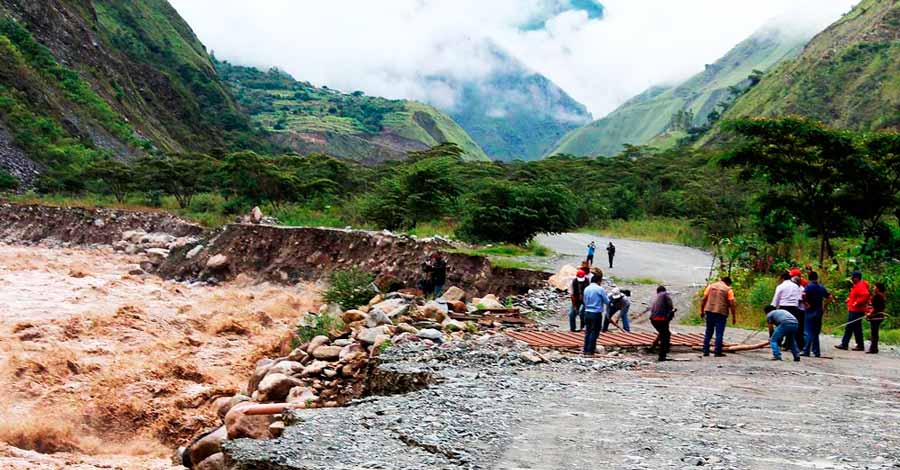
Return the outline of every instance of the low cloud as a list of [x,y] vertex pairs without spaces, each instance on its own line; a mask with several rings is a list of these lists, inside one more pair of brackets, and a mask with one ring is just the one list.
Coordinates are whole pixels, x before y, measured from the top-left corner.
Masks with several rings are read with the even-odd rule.
[[675,81],[697,72],[775,16],[788,31],[817,31],[849,10],[854,0],[760,0],[750,3],[740,0],[602,0],[603,9],[585,7],[587,0],[395,0],[384,2],[360,0],[299,1],[287,0],[171,0],[202,40],[219,58],[260,67],[279,66],[299,79],[347,91],[360,90],[372,95],[425,100],[442,107],[451,107],[456,93],[427,79],[435,76],[480,81],[506,65],[491,50],[495,43],[528,67],[547,76],[587,107],[598,118],[650,85]]

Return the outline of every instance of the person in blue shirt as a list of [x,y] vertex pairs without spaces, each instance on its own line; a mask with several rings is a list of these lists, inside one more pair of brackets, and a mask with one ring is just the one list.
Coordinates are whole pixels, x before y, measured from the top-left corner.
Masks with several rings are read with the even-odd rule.
[[588,245],[587,250],[588,248],[587,254],[586,261],[590,267],[591,266],[592,266],[594,258],[596,247],[596,245],[594,241],[593,241]]
[[804,346],[801,356],[809,357],[811,353],[816,357],[821,357],[819,337],[821,332],[823,317],[829,303],[834,300],[833,295],[823,286],[818,281],[818,275],[815,271],[808,274],[808,282],[803,291],[803,301],[806,306],[806,310],[804,323]]
[[586,356],[592,356],[596,351],[596,343],[599,336],[604,312],[610,302],[605,290],[601,287],[602,280],[602,276],[593,276],[591,284],[584,291],[583,297],[585,324],[585,332],[583,352]]
[[770,305],[764,309],[769,330],[770,338],[770,344],[773,355],[772,360],[778,361],[782,360],[779,345],[782,339],[786,339],[788,348],[790,349],[794,357],[794,361],[800,362],[800,352],[796,342],[796,332],[798,328],[798,321],[796,317],[786,310]]

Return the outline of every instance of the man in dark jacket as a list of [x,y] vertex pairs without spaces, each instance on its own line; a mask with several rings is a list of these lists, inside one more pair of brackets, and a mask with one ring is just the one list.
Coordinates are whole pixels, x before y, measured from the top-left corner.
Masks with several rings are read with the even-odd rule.
[[441,297],[446,282],[447,268],[447,264],[440,253],[436,252],[431,255],[430,260],[423,264],[423,269],[428,276],[428,281],[427,285],[429,290],[425,291],[425,295],[433,293],[435,297]]
[[[585,326],[584,310],[583,297],[585,289],[589,286],[590,282],[585,271],[579,270],[576,276],[572,281],[570,288],[570,296],[571,304],[569,318],[570,331],[573,332],[583,330]],[[580,328],[576,331],[576,315],[580,320]]]
[[676,310],[672,299],[664,286],[657,287],[657,295],[651,307],[651,314],[650,318],[652,326],[658,331],[657,341],[659,344],[659,353],[658,360],[661,362],[667,360],[667,355],[669,351],[671,338],[670,323],[674,317]]
[[616,248],[612,242],[609,242],[608,246],[607,246],[606,250],[608,254],[609,268],[613,268],[613,262],[616,250]]

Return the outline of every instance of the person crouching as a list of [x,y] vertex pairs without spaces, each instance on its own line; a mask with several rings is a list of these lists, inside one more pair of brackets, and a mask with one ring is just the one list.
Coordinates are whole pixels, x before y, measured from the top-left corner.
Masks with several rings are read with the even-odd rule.
[[770,344],[773,355],[773,360],[782,360],[779,345],[783,338],[786,342],[786,345],[791,351],[796,362],[800,362],[800,352],[796,340],[796,334],[799,327],[799,323],[796,317],[786,310],[777,308],[774,306],[770,305],[764,308],[766,315],[770,337]]

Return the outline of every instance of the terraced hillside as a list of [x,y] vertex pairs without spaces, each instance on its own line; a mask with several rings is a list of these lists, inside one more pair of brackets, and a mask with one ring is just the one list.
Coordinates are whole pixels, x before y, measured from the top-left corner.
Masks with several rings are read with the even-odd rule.
[[464,157],[473,160],[487,160],[486,154],[454,120],[430,106],[417,102],[366,96],[361,92],[346,93],[296,80],[287,73],[274,68],[267,71],[216,61],[216,67],[221,77],[230,87],[242,108],[252,116],[253,121],[270,133],[270,138],[280,145],[302,154],[320,152],[365,163],[406,158],[407,151],[422,150],[444,142],[454,142],[464,150]]
[[621,151],[625,144],[640,145],[649,143],[664,148],[674,145],[689,127],[706,125],[709,116],[719,105],[755,82],[761,73],[785,60],[796,56],[810,37],[792,32],[769,24],[735,47],[715,63],[707,65],[704,71],[675,86],[655,86],[633,98],[605,117],[586,126],[572,131],[562,138],[551,154],[598,155],[614,155]]
[[[767,76],[751,91],[740,98],[726,114],[725,118],[752,117],[771,117],[795,114],[815,118],[835,126],[857,130],[900,129],[900,2],[893,0],[863,0],[849,13],[814,38],[796,60],[783,64]],[[709,138],[715,138],[715,132]]]

